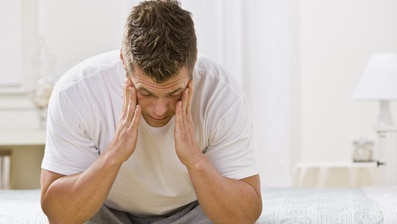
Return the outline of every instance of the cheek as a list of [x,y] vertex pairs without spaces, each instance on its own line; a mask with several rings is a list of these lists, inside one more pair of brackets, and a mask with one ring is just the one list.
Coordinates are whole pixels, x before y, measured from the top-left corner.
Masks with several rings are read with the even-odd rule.
[[148,99],[144,97],[139,97],[138,95],[137,100],[137,104],[139,104],[140,105],[142,110],[145,110],[148,106],[149,104],[150,106],[150,100],[148,100]]
[[170,99],[169,110],[172,111],[174,113],[175,113],[176,107],[176,103],[179,101],[176,99],[172,99],[171,101]]

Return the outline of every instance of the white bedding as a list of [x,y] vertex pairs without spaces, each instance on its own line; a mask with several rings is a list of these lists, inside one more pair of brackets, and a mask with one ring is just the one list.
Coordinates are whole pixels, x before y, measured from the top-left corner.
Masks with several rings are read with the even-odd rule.
[[[373,187],[351,188],[267,188],[263,189],[263,211],[261,217],[257,223],[264,224],[357,224],[361,223],[370,224],[380,223],[391,224],[397,224],[397,186],[395,187]],[[0,190],[0,224],[37,224],[48,223],[46,217],[41,211],[39,199],[40,190]]]
[[0,224],[37,224],[48,223],[46,217],[43,213],[40,206],[40,190],[0,190]]
[[390,224],[397,224],[397,187],[364,187],[360,188],[282,188],[264,189],[262,194],[264,206],[263,211],[258,223],[275,224],[315,224],[377,224],[381,223]]

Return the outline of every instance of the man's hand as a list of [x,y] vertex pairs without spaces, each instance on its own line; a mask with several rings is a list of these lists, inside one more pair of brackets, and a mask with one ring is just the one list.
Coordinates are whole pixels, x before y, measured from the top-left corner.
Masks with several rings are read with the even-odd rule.
[[98,158],[83,172],[67,176],[59,174],[46,170],[42,169],[41,180],[42,189],[41,200],[42,208],[51,223],[84,223],[97,213],[102,206],[108,195],[118,173],[121,164],[131,156],[135,149],[137,141],[138,130],[141,114],[141,110],[137,102],[135,89],[130,79],[125,81],[124,94],[124,102],[118,125],[115,132],[112,142]]
[[141,113],[141,109],[139,105],[137,105],[137,100],[135,87],[133,86],[132,82],[129,78],[125,80],[124,94],[123,98],[124,100],[123,107],[119,121],[111,145],[113,147],[109,147],[108,150],[112,150],[111,154],[112,153],[123,162],[127,160],[131,156],[135,149],[137,141],[138,135],[138,129],[140,121]]
[[175,142],[176,152],[180,160],[183,164],[187,166],[193,162],[196,155],[201,154],[201,152],[198,146],[197,141],[195,137],[195,132],[194,125],[191,112],[191,104],[193,93],[193,85],[191,79],[187,87],[182,94],[181,100],[177,102],[175,115],[176,119],[175,126]]

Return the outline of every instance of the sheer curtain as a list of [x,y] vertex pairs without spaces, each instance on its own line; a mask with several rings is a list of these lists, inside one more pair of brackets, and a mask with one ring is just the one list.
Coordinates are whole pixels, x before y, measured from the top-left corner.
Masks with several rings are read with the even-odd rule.
[[[288,0],[202,0],[198,1],[186,0],[180,0],[182,6],[192,12],[197,32],[199,49],[200,53],[207,55],[222,64],[243,86],[250,102],[256,132],[254,142],[261,172],[262,186],[290,186],[291,154],[291,108],[291,95],[288,54]],[[39,0],[39,32],[44,41],[49,52],[54,57],[55,65],[54,74],[59,77],[68,68],[82,59],[101,52],[119,48],[123,24],[129,9],[140,0],[119,0],[115,1],[97,0],[71,0],[67,1],[59,0]]]
[[245,14],[247,30],[244,42],[246,46],[247,51],[244,52],[244,68],[248,77],[247,82],[243,82],[252,106],[256,134],[255,137],[255,143],[261,168],[262,182],[264,186],[289,186],[291,183],[291,142],[290,131],[291,113],[290,109],[291,101],[291,94],[290,89],[291,79],[289,74],[288,35],[288,8],[286,0],[271,0],[259,1],[252,0],[245,2]]
[[261,172],[262,186],[291,186],[291,180],[291,105],[291,79],[289,70],[288,23],[288,0],[230,0],[216,1],[208,0],[194,1],[184,0],[181,4],[193,12],[197,31],[200,52],[208,55],[224,65],[227,70],[236,77],[243,86],[250,102],[254,124],[255,132],[254,143]]

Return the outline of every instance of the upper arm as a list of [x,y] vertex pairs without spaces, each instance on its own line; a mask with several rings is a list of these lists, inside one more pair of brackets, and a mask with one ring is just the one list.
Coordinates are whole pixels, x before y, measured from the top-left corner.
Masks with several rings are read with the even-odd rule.
[[221,174],[223,176],[235,179],[241,179],[258,174],[258,170],[252,140],[253,132],[252,123],[245,105],[246,102],[242,99],[235,100],[233,104],[229,106],[227,111],[222,114],[216,114],[218,119],[209,126],[210,139],[207,150],[205,154],[211,162]]
[[252,187],[256,194],[256,199],[255,197],[253,201],[255,201],[256,205],[256,206],[253,207],[253,212],[255,212],[256,216],[259,217],[262,211],[262,200],[260,183],[260,179],[259,175],[254,175],[240,180],[248,184]]
[[260,179],[259,175],[254,175],[246,178],[244,178],[240,180],[250,185],[255,191],[259,198],[261,198],[261,194]]
[[41,172],[41,199],[42,197],[42,200],[51,184],[61,177],[66,176],[61,174],[60,174],[46,170],[47,169],[42,169]]
[[[60,174],[67,175],[78,173],[86,169],[98,156],[98,151],[95,143],[85,131],[89,127],[83,122],[89,119],[82,119],[81,110],[87,110],[87,108],[78,106],[85,104],[77,100],[77,96],[72,96],[68,93],[71,91],[69,88],[67,93],[63,92],[67,90],[60,91],[58,87],[54,89],[56,90],[52,93],[48,108],[47,127],[47,134],[44,157],[42,163],[42,169]],[[52,176],[45,172],[44,173],[45,176]]]

